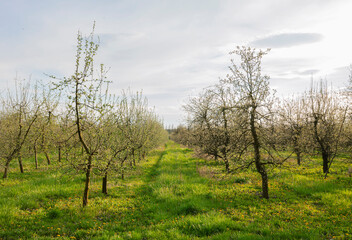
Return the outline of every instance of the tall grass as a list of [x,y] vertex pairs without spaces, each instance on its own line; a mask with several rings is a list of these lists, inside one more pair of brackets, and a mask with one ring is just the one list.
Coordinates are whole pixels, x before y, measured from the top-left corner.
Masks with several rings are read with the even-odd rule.
[[348,166],[342,162],[336,162],[328,179],[324,180],[315,169],[320,170],[319,162],[309,162],[300,167],[289,165],[283,169],[277,169],[270,177],[270,200],[259,198],[260,179],[250,171],[229,176],[221,171],[222,167],[205,160],[194,158],[191,150],[183,148],[170,141],[165,148],[151,152],[147,160],[123,181],[116,176],[109,179],[109,196],[100,193],[101,181],[99,177],[93,178],[90,205],[86,208],[81,208],[82,176],[69,174],[57,165],[46,167],[43,162],[39,170],[32,169],[32,159],[24,160],[28,170],[23,174],[17,173],[14,165],[8,180],[0,180],[0,239],[50,239],[54,238],[67,239],[351,239],[352,205],[352,180],[342,170]]

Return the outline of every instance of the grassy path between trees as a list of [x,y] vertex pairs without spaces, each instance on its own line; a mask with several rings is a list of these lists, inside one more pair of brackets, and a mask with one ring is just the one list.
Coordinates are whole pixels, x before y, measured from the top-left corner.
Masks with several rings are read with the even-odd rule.
[[[151,153],[146,161],[131,175],[124,180],[112,177],[109,181],[109,196],[100,193],[101,177],[93,178],[89,206],[84,209],[80,207],[83,182],[82,176],[63,174],[64,170],[55,168],[29,169],[23,174],[12,172],[8,180],[0,180],[0,239],[171,239],[345,239],[352,239],[351,221],[352,201],[351,179],[343,175],[333,176],[327,180],[317,177],[311,168],[303,168],[295,170],[281,170],[270,177],[270,193],[272,198],[267,200],[257,197],[260,186],[259,176],[250,172],[229,176],[218,175],[219,166],[194,158],[191,150],[182,147],[170,141],[164,149],[157,150]],[[32,165],[32,160],[28,159],[24,166]]]

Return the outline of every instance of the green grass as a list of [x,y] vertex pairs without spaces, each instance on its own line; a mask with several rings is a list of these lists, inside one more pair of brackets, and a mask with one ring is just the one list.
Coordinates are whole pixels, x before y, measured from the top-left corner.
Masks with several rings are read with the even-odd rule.
[[270,176],[270,200],[265,200],[257,196],[260,189],[260,177],[255,173],[250,171],[233,175],[226,175],[221,171],[224,167],[205,160],[194,158],[191,150],[183,148],[170,141],[164,149],[156,150],[150,153],[147,160],[124,180],[110,176],[108,197],[101,194],[101,177],[95,176],[92,180],[89,207],[81,208],[81,200],[84,176],[67,174],[64,169],[60,169],[54,164],[48,167],[43,161],[38,170],[33,169],[33,159],[26,159],[24,163],[27,168],[24,174],[19,174],[14,161],[8,180],[0,180],[0,239],[171,239],[348,239],[352,239],[352,179],[347,176],[347,164],[337,160],[326,180],[322,179],[320,160],[304,162],[299,168],[292,162],[282,169],[276,169]]

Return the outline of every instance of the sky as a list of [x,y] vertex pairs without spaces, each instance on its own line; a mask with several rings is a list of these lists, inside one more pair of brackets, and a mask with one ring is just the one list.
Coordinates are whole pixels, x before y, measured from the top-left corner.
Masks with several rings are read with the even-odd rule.
[[96,24],[96,33],[100,39],[100,47],[95,60],[97,64],[102,63],[110,69],[106,77],[113,82],[109,92],[119,95],[123,89],[142,92],[148,98],[149,104],[163,120],[166,126],[176,126],[186,119],[181,107],[192,96],[209,86],[215,84],[229,72],[230,59],[236,57],[228,54],[238,46],[244,45],[262,49],[271,48],[270,53],[263,58],[263,72],[270,76],[270,86],[277,91],[277,96],[282,97],[301,92],[309,88],[311,79],[325,79],[338,89],[344,87],[348,81],[348,67],[352,62],[352,33],[351,29],[352,17],[352,0],[346,0],[176,0],[14,0],[1,0],[0,5],[0,93],[14,86],[14,78],[29,78],[46,82],[51,81],[46,74],[62,77],[72,75],[74,70],[77,32],[87,35],[91,32],[94,20]]

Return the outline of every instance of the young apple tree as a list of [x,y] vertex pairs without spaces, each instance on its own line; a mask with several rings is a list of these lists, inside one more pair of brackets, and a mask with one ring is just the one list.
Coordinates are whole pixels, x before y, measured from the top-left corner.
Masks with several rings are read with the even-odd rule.
[[95,73],[94,58],[97,53],[99,45],[94,37],[94,25],[93,32],[85,39],[79,31],[77,37],[77,45],[75,71],[72,76],[61,79],[54,77],[53,78],[59,80],[55,85],[57,89],[67,91],[62,95],[67,97],[67,104],[68,112],[72,114],[75,126],[75,137],[84,151],[79,155],[75,154],[79,160],[80,166],[85,171],[85,184],[83,196],[83,208],[88,204],[88,200],[92,170],[95,164],[96,158],[103,149],[104,139],[105,135],[103,126],[104,122],[104,117],[109,111],[111,107],[107,93],[108,83],[106,80],[106,71],[103,65],[100,66],[100,71],[98,75]]
[[16,81],[16,85],[14,93],[9,90],[6,98],[2,99],[2,108],[0,114],[0,156],[1,165],[3,165],[4,169],[3,178],[7,178],[11,161],[16,157],[18,157],[20,170],[23,174],[23,167],[21,157],[21,151],[26,142],[34,124],[37,119],[39,111],[42,103],[37,99],[37,95],[31,91],[29,81]]
[[338,94],[327,87],[326,82],[321,81],[316,85],[312,84],[311,88],[306,94],[306,103],[308,107],[308,117],[311,129],[311,133],[320,152],[323,160],[323,172],[326,177],[333,162],[340,149],[340,144],[343,138],[343,134],[345,127],[346,119],[348,111],[348,106],[341,104],[343,102]]
[[274,113],[272,112],[273,98],[269,84],[269,76],[262,74],[261,64],[263,56],[267,54],[269,50],[265,51],[259,50],[249,47],[241,46],[229,54],[235,54],[240,57],[241,62],[237,65],[233,59],[230,67],[231,73],[224,81],[232,85],[236,94],[236,103],[233,109],[240,112],[245,119],[245,124],[242,130],[250,136],[252,149],[251,150],[255,152],[253,158],[244,155],[236,161],[243,167],[248,167],[254,164],[257,171],[260,175],[262,180],[262,197],[267,199],[269,198],[268,175],[268,165],[274,166],[279,163],[279,158],[274,157],[270,150],[271,146],[269,141],[271,133],[267,131]]

